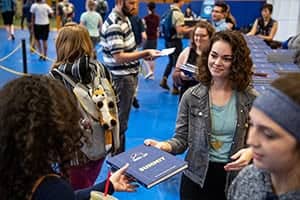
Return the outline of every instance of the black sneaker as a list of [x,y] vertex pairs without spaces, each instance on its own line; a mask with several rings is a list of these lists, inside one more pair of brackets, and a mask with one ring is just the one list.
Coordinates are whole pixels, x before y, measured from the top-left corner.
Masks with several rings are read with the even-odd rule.
[[132,103],[132,104],[134,108],[138,109],[140,106],[137,98],[135,96]]
[[178,88],[177,87],[173,87],[172,91],[170,92],[174,95],[179,95],[179,93],[180,93]]
[[44,61],[46,61],[46,57],[45,56],[41,56],[40,55],[39,60]]

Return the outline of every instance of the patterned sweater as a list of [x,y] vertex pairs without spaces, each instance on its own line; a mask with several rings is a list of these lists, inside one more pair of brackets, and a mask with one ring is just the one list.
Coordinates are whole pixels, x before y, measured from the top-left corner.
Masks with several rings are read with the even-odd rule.
[[300,188],[296,191],[292,191],[278,196],[273,192],[271,178],[269,173],[263,170],[257,168],[253,165],[249,165],[242,170],[234,180],[231,185],[229,189],[228,196],[227,195],[228,200],[300,200]]

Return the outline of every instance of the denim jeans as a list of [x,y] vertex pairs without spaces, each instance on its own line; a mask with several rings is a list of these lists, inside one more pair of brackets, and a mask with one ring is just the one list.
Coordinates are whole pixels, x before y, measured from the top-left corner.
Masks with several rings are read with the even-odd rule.
[[136,89],[138,81],[138,79],[137,75],[127,75],[117,76],[113,75],[113,79],[116,90],[116,95],[118,96],[119,100],[118,105],[119,113],[120,133],[120,147],[118,151],[117,149],[117,153],[120,153],[125,151],[125,131],[127,130],[129,117],[130,112],[133,99]]

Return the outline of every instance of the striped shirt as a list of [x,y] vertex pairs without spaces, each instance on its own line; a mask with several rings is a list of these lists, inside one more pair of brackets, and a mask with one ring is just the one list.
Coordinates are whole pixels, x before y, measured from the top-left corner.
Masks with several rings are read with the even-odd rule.
[[106,65],[113,75],[121,75],[138,74],[138,69],[139,61],[137,60],[129,62],[117,63],[113,56],[115,54],[122,52],[132,52],[136,51],[136,43],[134,38],[134,34],[132,28],[129,18],[123,15],[114,9],[110,14],[104,23],[102,27],[101,36],[101,44],[103,48],[103,60],[105,65]]

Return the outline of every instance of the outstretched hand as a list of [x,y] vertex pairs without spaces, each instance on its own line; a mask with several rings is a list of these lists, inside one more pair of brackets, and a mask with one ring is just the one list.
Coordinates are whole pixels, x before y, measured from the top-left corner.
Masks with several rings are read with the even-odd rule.
[[161,56],[160,53],[160,51],[155,49],[150,49],[146,50],[148,51],[148,56],[145,58],[143,59],[148,60],[153,60],[160,56]]
[[253,156],[252,150],[249,146],[249,148],[244,148],[240,150],[232,156],[231,157],[232,161],[233,159],[234,161],[229,163],[224,166],[224,169],[227,171],[236,171],[240,170],[249,164]]
[[161,142],[151,139],[146,139],[144,142],[145,145],[149,146],[153,146],[157,148],[167,152],[171,152],[172,149],[170,144],[166,142]]
[[125,173],[129,165],[128,163],[121,168],[115,172],[111,175],[109,180],[110,180],[113,185],[115,191],[116,191],[135,192],[138,185],[132,182],[132,180],[125,175]]

